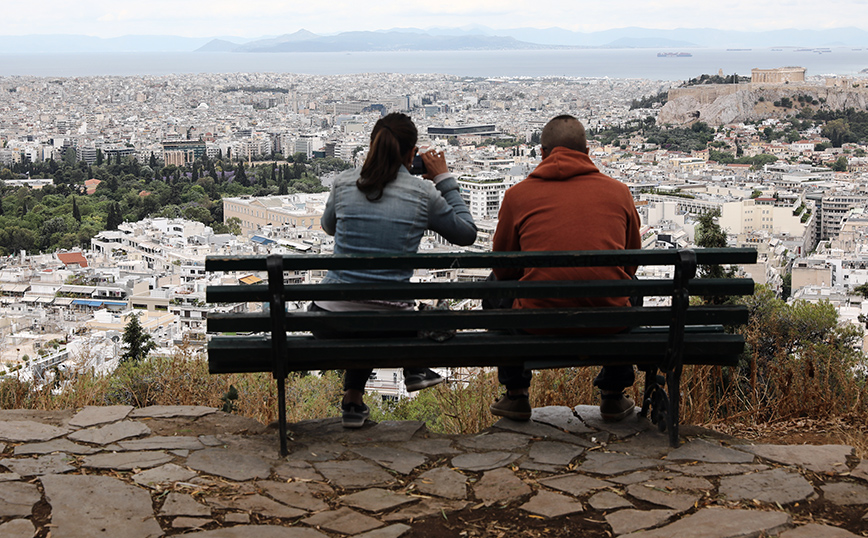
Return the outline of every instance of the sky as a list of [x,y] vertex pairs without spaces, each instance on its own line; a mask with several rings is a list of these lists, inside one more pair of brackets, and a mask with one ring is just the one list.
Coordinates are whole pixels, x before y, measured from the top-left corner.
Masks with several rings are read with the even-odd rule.
[[686,28],[713,28],[730,30],[825,29],[857,26],[868,30],[868,0],[730,0],[723,2],[688,0],[549,0],[539,3],[528,0],[441,0],[422,2],[403,0],[148,0],[87,0],[80,2],[65,0],[40,0],[37,5],[23,0],[3,0],[0,35],[55,34],[73,34],[107,37],[127,35],[175,35],[189,37],[232,36],[250,38],[281,35],[305,29],[321,35],[354,30],[376,30],[413,27],[418,28],[484,26],[494,29],[526,27],[546,28],[555,26],[575,31],[589,32],[615,28],[634,27],[661,29]]

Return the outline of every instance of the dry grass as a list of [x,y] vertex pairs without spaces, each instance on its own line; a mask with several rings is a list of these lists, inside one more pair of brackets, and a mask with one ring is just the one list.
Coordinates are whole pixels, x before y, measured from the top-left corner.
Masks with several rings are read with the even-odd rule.
[[[868,414],[868,387],[864,378],[857,378],[848,367],[829,354],[817,353],[802,360],[780,359],[770,366],[768,379],[751,387],[748,369],[697,366],[685,368],[682,383],[682,423],[724,425],[742,424],[747,428],[806,418],[827,420],[845,416],[850,424],[864,424]],[[0,382],[0,408],[62,409],[79,408],[89,405],[202,405],[221,407],[231,386],[238,390],[238,398],[231,401],[235,412],[267,424],[276,418],[276,389],[271,374],[208,375],[205,358],[182,346],[170,357],[154,357],[139,365],[122,365],[110,376],[101,376],[88,372],[61,375],[50,385],[38,388],[29,383],[7,378]],[[503,392],[493,371],[482,371],[463,383],[444,384],[419,393],[415,399],[385,404],[375,393],[367,396],[375,420],[423,420],[432,431],[467,434],[481,431],[495,422],[488,408]],[[340,378],[334,371],[319,376],[291,376],[287,381],[287,416],[290,421],[336,416],[341,392]],[[536,371],[531,388],[532,406],[594,404],[599,403],[592,383],[597,367]],[[835,437],[854,446],[862,457],[868,456],[868,433],[859,428],[842,427]],[[641,402],[644,379],[640,373],[632,392],[637,402]]]

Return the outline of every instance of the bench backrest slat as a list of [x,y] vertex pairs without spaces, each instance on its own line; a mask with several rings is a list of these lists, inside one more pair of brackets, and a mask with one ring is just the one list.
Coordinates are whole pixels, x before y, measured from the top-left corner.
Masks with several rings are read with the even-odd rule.
[[[363,300],[375,298],[385,300],[444,299],[477,299],[503,297],[514,298],[636,296],[666,296],[672,294],[673,286],[672,280],[625,280],[599,281],[546,281],[524,282],[518,281],[490,282],[405,283],[389,282],[376,284],[376,291],[372,291],[373,284],[297,284],[284,286],[284,296],[287,301],[333,300]],[[754,282],[750,279],[691,279],[688,283],[688,290],[694,296],[727,295],[745,295],[754,293]],[[206,291],[206,299],[209,303],[254,301],[267,302],[270,298],[267,285],[227,285],[218,287],[209,286]]]
[[[283,255],[283,271],[343,269],[382,269],[415,268],[441,269],[460,268],[545,267],[571,267],[661,265],[672,265],[679,262],[678,250],[666,250],[578,251],[554,252],[499,252],[469,253],[377,255],[332,255],[328,256],[310,255]],[[748,264],[756,262],[756,250],[747,248],[710,249],[695,249],[697,263],[702,265],[719,264]],[[260,256],[207,256],[206,271],[267,271],[265,258]]]

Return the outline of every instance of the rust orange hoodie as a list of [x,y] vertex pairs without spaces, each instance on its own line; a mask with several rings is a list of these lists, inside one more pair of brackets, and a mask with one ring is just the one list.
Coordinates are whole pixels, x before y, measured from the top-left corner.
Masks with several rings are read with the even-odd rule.
[[[493,251],[621,250],[641,248],[640,220],[627,185],[599,172],[587,154],[557,146],[526,179],[506,191],[500,210],[493,245]],[[632,278],[636,268],[611,267],[557,268],[495,269],[498,280],[608,280]],[[628,306],[628,298],[516,299],[513,308],[541,308],[595,306]]]

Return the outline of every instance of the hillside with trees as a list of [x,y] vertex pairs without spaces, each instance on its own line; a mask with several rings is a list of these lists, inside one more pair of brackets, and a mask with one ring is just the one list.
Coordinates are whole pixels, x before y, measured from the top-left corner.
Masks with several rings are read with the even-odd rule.
[[[124,221],[137,221],[149,217],[180,217],[210,225],[218,234],[230,231],[223,222],[222,198],[246,195],[259,196],[326,191],[320,180],[321,176],[348,168],[349,164],[339,159],[329,158],[308,160],[304,154],[297,154],[289,159],[250,164],[226,159],[201,159],[186,167],[166,166],[153,156],[146,165],[135,159],[98,159],[94,165],[76,161],[74,151],[69,150],[62,161],[24,162],[0,169],[0,254],[9,255],[21,250],[46,252],[88,246],[91,238],[102,230],[115,229]],[[8,184],[8,180],[51,178],[55,183],[39,189]],[[92,195],[87,193],[84,182],[95,178],[100,181]]]

